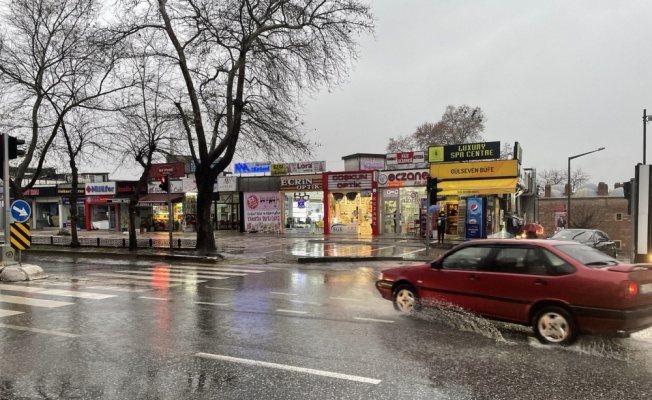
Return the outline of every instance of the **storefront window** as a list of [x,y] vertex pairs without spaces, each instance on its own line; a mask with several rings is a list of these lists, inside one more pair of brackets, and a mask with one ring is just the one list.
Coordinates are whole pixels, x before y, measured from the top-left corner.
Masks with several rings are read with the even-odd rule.
[[[167,205],[160,206],[152,206],[153,214],[153,227],[154,231],[165,231],[169,230],[169,210]],[[183,209],[182,203],[172,203],[173,211],[173,229],[177,231],[181,229],[182,213]]]
[[188,193],[185,197],[185,231],[196,231],[197,217],[197,194],[193,193]]
[[362,193],[352,192],[334,192],[329,194],[330,214],[329,213],[331,233],[347,233],[372,234],[372,202],[371,191]]
[[299,232],[314,233],[323,231],[323,192],[289,192],[284,194],[285,228],[286,233]]

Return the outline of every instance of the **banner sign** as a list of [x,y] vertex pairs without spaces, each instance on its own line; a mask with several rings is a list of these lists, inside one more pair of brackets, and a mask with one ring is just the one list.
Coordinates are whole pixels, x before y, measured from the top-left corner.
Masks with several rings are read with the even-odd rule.
[[280,233],[281,227],[281,201],[279,192],[248,192],[244,194],[244,219],[246,231],[251,232],[276,233]]
[[391,153],[386,155],[386,163],[389,167],[389,165],[400,165],[421,163],[425,162],[425,151],[416,151],[414,152]]
[[185,166],[183,162],[177,163],[152,164],[152,166],[149,174],[149,178],[161,178],[167,175],[171,177],[185,177]]
[[485,223],[484,219],[485,213],[485,198],[477,197],[471,197],[466,199],[467,203],[465,233],[465,239],[480,239],[486,237],[485,230]]
[[434,164],[430,165],[430,176],[438,178],[455,180],[462,179],[488,178],[509,177],[518,177],[518,160],[498,160],[496,161],[487,161],[456,163]]
[[378,187],[403,187],[426,186],[429,173],[427,169],[421,169],[417,170],[392,170],[380,171],[378,177]]
[[257,173],[271,173],[271,166],[269,162],[251,162],[249,163],[236,163],[234,166],[234,173],[238,174]]
[[279,163],[275,164],[271,164],[270,171],[271,169],[271,175],[276,176],[291,174],[311,174],[324,172],[326,163],[325,161],[309,161],[307,162]]
[[431,163],[480,160],[496,159],[500,159],[500,140],[493,142],[470,143],[442,146],[431,146],[428,150],[428,161]]

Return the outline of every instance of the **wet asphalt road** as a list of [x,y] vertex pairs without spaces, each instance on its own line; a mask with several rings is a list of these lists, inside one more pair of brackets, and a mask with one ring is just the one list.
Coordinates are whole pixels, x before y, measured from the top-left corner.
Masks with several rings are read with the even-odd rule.
[[0,284],[0,399],[486,399],[645,399],[652,393],[652,332],[645,331],[626,340],[586,337],[568,348],[537,345],[528,329],[447,311],[427,310],[410,318],[395,313],[390,302],[380,298],[373,286],[379,270],[397,262],[294,264],[270,262],[253,257],[227,257],[227,262],[211,266],[188,263],[135,262],[110,259],[80,259],[73,262],[60,257],[39,255],[28,261],[42,266],[49,275],[48,280]]

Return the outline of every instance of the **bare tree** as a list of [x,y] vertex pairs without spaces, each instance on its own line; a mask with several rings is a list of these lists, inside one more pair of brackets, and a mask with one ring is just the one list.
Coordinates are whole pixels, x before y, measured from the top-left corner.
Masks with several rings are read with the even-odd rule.
[[197,197],[197,254],[213,254],[216,250],[210,217],[213,186],[217,176],[229,166],[235,154],[260,154],[271,160],[292,156],[308,157],[314,145],[307,138],[300,120],[301,97],[304,92],[317,90],[324,85],[330,87],[342,82],[348,71],[349,61],[356,59],[357,35],[373,31],[373,20],[368,7],[358,0],[325,0],[317,2],[306,0],[227,0],[218,2],[211,0],[183,0],[172,3],[164,0],[124,0],[127,12],[121,15],[132,23],[122,32],[129,34],[145,29],[158,30],[168,39],[167,46],[158,49],[158,55],[176,63],[179,82],[183,82],[183,90],[175,103],[188,141],[190,154],[196,166]]
[[514,159],[514,148],[510,142],[504,142],[501,150],[500,159],[503,160],[507,160]]
[[81,247],[78,237],[77,228],[78,217],[77,208],[77,190],[79,182],[79,165],[91,165],[93,158],[106,147],[104,129],[98,122],[97,115],[75,107],[61,119],[60,128],[61,134],[56,136],[52,146],[55,153],[59,153],[61,158],[67,161],[72,178],[70,201],[71,239],[71,248]]
[[120,161],[121,165],[136,166],[142,171],[138,181],[136,192],[131,197],[129,203],[129,250],[137,250],[137,242],[135,220],[137,212],[137,204],[140,198],[140,188],[147,187],[148,180],[153,162],[157,159],[163,161],[167,153],[164,149],[171,147],[170,140],[174,141],[181,132],[177,111],[173,103],[173,96],[165,91],[174,87],[169,81],[174,75],[173,66],[160,58],[150,57],[148,53],[155,38],[145,33],[129,44],[133,57],[126,67],[132,69],[137,77],[137,84],[130,89],[120,93],[120,97],[115,97],[116,107],[120,105],[129,105],[118,111],[111,134],[114,139],[109,149]]
[[[537,173],[537,182],[539,186],[544,187],[547,185],[566,185],[568,181],[568,171],[561,169],[549,169]],[[579,168],[571,171],[571,192],[573,192],[580,186],[589,181],[590,176]]]
[[[11,125],[13,133],[24,137],[29,144],[24,158],[20,160],[15,177],[10,182],[17,198],[21,198],[24,189],[32,187],[39,178],[48,150],[65,121],[66,114],[79,107],[100,108],[99,100],[106,94],[119,89],[113,86],[113,69],[120,54],[119,47],[104,46],[104,38],[99,36],[95,25],[102,5],[99,0],[17,0],[10,3],[2,19],[4,29],[0,54],[0,78],[3,89],[12,93],[11,103],[4,105],[15,110],[7,124]],[[29,164],[36,161],[36,170],[31,180],[23,184]]]
[[479,107],[472,108],[467,105],[457,106],[449,105],[443,114],[440,121],[436,123],[425,122],[417,127],[415,132],[404,137],[400,136],[397,139],[391,138],[386,149],[389,152],[393,152],[419,150],[425,150],[431,146],[441,146],[465,143],[479,142],[484,140],[481,134],[484,132],[486,119],[482,111]]

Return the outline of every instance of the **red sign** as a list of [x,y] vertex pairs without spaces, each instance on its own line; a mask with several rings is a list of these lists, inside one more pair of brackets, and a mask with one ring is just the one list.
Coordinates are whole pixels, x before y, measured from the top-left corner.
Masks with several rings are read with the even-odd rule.
[[165,164],[152,164],[152,168],[149,175],[150,178],[161,178],[167,175],[171,177],[185,177],[185,170],[184,163],[167,163]]

